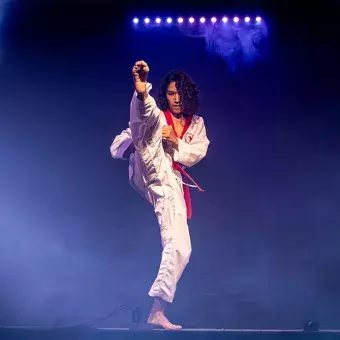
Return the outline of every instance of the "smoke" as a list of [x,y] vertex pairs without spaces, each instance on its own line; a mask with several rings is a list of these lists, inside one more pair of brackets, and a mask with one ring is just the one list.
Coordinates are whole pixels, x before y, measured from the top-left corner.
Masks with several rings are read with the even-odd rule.
[[206,49],[209,54],[213,56],[217,56],[223,59],[231,70],[235,70],[240,66],[246,64],[251,64],[262,57],[266,55],[266,45],[268,34],[266,25],[262,19],[261,24],[242,24],[223,24],[225,23],[206,25],[184,25],[180,27],[183,34],[193,38],[205,38]]

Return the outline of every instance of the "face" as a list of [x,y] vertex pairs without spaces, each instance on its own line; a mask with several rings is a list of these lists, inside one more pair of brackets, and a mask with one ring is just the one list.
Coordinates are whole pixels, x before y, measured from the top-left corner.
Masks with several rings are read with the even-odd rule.
[[173,112],[174,114],[178,114],[182,113],[181,99],[176,87],[176,83],[175,82],[171,82],[168,86],[166,93],[167,103],[168,101],[168,107],[172,113]]

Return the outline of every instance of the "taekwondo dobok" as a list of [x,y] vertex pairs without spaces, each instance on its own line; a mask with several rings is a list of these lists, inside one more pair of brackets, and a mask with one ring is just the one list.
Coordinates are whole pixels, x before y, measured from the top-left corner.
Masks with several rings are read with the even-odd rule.
[[[129,180],[132,187],[152,204],[159,224],[163,249],[161,262],[158,274],[149,292],[150,297],[158,297],[172,304],[174,298],[177,284],[189,260],[192,248],[187,220],[192,215],[189,187],[192,186],[202,190],[198,185],[187,173],[185,168],[193,166],[205,157],[210,142],[207,137],[204,121],[202,117],[195,115],[186,119],[182,135],[178,137],[178,147],[174,148],[162,139],[162,126],[173,126],[172,117],[170,111],[161,111],[157,106],[155,100],[149,93],[152,88],[151,84],[147,82],[147,89],[148,95],[145,101],[138,99],[135,91],[130,106],[130,118],[129,127],[114,138],[110,151],[113,159],[129,159]],[[133,151],[126,156],[127,151],[133,147]]]

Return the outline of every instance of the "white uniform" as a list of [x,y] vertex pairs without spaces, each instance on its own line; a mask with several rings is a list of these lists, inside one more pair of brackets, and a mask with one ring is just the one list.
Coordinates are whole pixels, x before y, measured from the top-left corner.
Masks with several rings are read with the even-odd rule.
[[[150,297],[159,297],[170,303],[173,302],[177,284],[189,260],[191,252],[191,241],[187,222],[186,205],[184,200],[181,174],[172,168],[172,158],[177,162],[187,167],[192,166],[197,163],[205,156],[210,143],[207,137],[203,117],[194,116],[188,129],[182,139],[178,139],[178,150],[164,150],[162,140],[162,127],[167,124],[164,114],[157,106],[153,97],[149,94],[145,101],[140,101],[135,91],[132,99],[130,109],[130,126],[114,139],[110,149],[113,158],[122,159],[124,153],[133,141],[136,151],[130,155],[129,164],[129,179],[132,186],[153,205],[160,228],[163,249],[161,262],[158,274],[149,292]],[[147,88],[148,92],[152,89],[152,85],[148,84]]]

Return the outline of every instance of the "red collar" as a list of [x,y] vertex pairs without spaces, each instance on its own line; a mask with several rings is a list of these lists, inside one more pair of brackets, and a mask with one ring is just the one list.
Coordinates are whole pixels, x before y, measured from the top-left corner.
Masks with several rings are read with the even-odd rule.
[[182,132],[180,136],[178,136],[175,129],[173,117],[171,111],[168,109],[164,111],[164,114],[168,125],[172,127],[175,133],[178,138],[182,139],[184,135],[190,126],[191,125],[192,117],[193,116],[190,116],[186,118],[184,118],[185,120],[185,124]]

